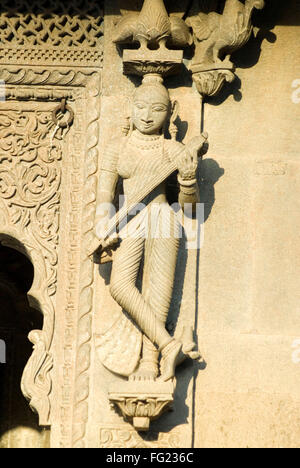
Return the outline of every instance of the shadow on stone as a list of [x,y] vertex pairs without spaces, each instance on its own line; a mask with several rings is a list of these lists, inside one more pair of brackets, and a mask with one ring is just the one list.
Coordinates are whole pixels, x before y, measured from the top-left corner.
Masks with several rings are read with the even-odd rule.
[[204,222],[208,219],[211,213],[213,206],[215,202],[215,190],[214,186],[218,181],[224,174],[225,170],[219,166],[219,164],[213,159],[209,158],[202,160],[199,167],[198,176],[198,182],[200,190],[200,199],[201,203],[204,203]]

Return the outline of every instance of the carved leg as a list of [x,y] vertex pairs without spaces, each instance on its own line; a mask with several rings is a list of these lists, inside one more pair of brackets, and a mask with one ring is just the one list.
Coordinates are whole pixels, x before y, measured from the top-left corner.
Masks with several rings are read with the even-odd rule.
[[121,307],[126,310],[142,331],[149,339],[161,349],[173,340],[168,333],[160,320],[158,320],[155,312],[152,307],[148,304],[136,286],[136,283],[144,248],[145,240],[142,236],[141,238],[128,238],[123,240],[120,247],[116,253],[113,265],[110,288],[112,296]]
[[[165,327],[169,311],[173,292],[175,272],[176,268],[181,231],[180,226],[174,214],[167,205],[162,205],[159,220],[157,226],[156,236],[148,242],[152,243],[149,252],[148,261],[150,265],[149,270],[149,304],[155,310],[157,317]],[[162,351],[162,356],[160,370],[161,375],[160,380],[166,381],[174,377],[176,366],[183,362],[188,357],[196,360],[199,356],[199,352],[193,351],[196,345],[189,334],[183,333],[180,338],[169,343]]]
[[154,239],[151,251],[150,264],[150,271],[149,286],[150,290],[149,295],[149,304],[155,311],[157,317],[161,323],[165,326],[167,319],[172,298],[174,284],[174,280],[179,244],[179,239],[170,238],[168,239]]
[[[169,312],[172,297],[177,259],[180,239],[173,234],[176,234],[177,221],[171,211],[162,209],[162,213],[158,225],[159,238],[155,238],[151,240],[151,244],[149,260],[150,265],[149,272],[149,302],[151,306],[155,311],[158,319],[165,327]],[[174,362],[171,365],[171,370],[166,371],[166,366],[161,366],[160,372],[162,375],[160,379],[167,380],[175,375],[175,369],[177,361],[177,356],[180,352],[181,348],[181,344],[174,340],[162,351],[163,357],[167,349],[171,346],[174,356],[168,352],[169,360]],[[164,231],[167,227],[168,232]],[[169,220],[169,227],[167,225]]]
[[[156,212],[156,216],[149,218],[148,233],[147,239],[145,245],[145,257],[143,275],[143,296],[145,300],[154,311],[162,326],[165,327],[171,301],[179,244],[179,236],[177,231],[177,238],[173,238],[176,231],[177,223],[173,213],[167,205],[161,205]],[[143,343],[142,358],[138,369],[132,377],[135,380],[155,379],[158,375],[158,362],[159,352],[150,340],[144,335]]]

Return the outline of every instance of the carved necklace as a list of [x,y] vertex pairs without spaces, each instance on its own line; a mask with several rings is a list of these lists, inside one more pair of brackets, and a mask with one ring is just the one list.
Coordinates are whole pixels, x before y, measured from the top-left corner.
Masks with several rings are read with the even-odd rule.
[[135,140],[132,142],[134,146],[140,149],[149,151],[150,150],[155,150],[159,148],[163,148],[164,146],[164,136],[162,135],[144,135],[138,134],[134,132],[130,135],[129,139]]

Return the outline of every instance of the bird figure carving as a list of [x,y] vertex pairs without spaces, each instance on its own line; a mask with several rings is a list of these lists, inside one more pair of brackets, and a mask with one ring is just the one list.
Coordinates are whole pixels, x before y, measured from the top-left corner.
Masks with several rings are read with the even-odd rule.
[[133,12],[125,14],[117,26],[114,41],[116,43],[125,43],[135,42],[140,44],[141,49],[154,48],[152,49],[162,48],[166,48],[167,43],[180,47],[191,45],[193,41],[189,28],[181,17],[177,13],[169,16],[164,4],[163,0],[145,0],[141,12]]
[[187,24],[192,28],[194,36],[195,46],[195,56],[193,62],[204,66],[217,65],[224,62],[221,56],[227,55],[226,59],[228,60],[227,64],[231,64],[229,57],[233,52],[244,45],[249,40],[252,30],[251,17],[254,9],[262,9],[264,6],[264,0],[245,0],[245,4],[239,0],[227,0],[222,15],[215,12],[205,13],[201,12],[194,16],[190,16],[187,20]]

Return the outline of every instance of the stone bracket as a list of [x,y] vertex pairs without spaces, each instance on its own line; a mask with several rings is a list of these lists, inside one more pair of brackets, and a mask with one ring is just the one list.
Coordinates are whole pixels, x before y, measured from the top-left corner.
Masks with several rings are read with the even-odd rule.
[[112,407],[120,410],[125,420],[131,423],[137,431],[148,431],[151,422],[157,419],[164,413],[171,410],[174,399],[174,386],[173,381],[163,382],[150,381],[146,382],[136,381],[131,381],[123,383],[121,392],[119,383],[109,386],[109,400]]

